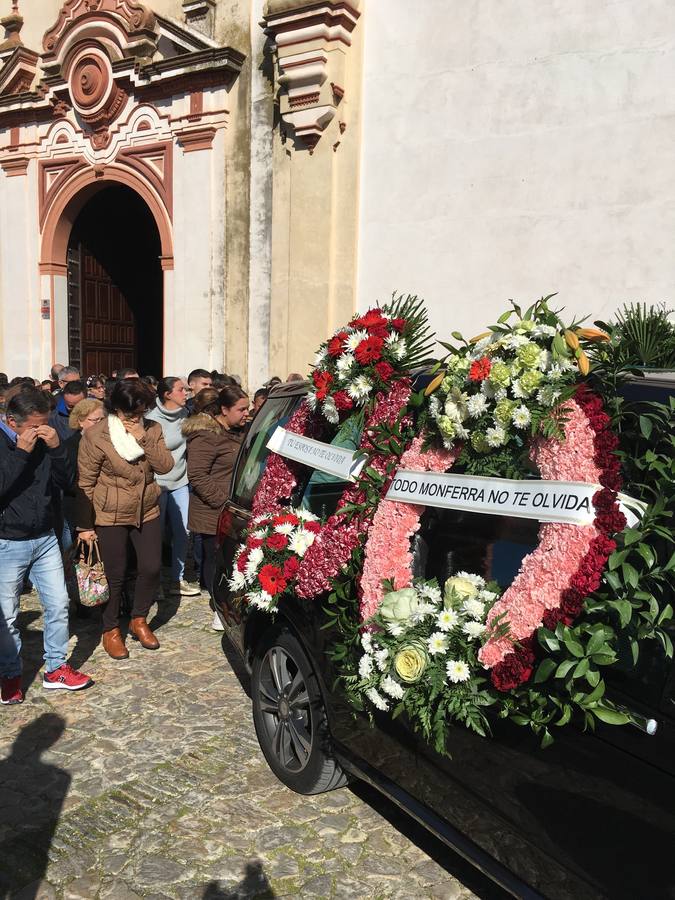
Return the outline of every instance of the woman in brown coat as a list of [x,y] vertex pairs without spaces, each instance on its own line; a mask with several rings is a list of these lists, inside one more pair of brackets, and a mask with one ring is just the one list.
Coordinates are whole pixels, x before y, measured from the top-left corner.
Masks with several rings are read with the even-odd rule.
[[225,387],[219,392],[213,388],[205,388],[196,395],[194,402],[194,414],[183,423],[183,432],[187,440],[187,472],[192,491],[190,496],[188,520],[188,529],[202,538],[202,555],[203,579],[211,594],[213,579],[216,547],[215,542],[219,514],[228,498],[232,474],[242,437],[241,427],[247,418],[249,402],[246,393],[237,385]]
[[122,589],[127,572],[128,542],[132,543],[136,554],[138,570],[130,627],[131,634],[147,649],[158,649],[159,643],[147,623],[147,615],[160,586],[161,540],[159,500],[160,490],[154,474],[166,474],[173,466],[173,457],[166,447],[159,424],[144,420],[143,415],[153,404],[154,398],[149,388],[138,380],[123,380],[115,386],[106,405],[108,415],[103,421],[85,432],[81,440],[78,457],[79,486],[93,507],[96,530],[110,593],[109,600],[103,610],[103,647],[113,659],[123,659],[129,656],[119,628],[119,610]]

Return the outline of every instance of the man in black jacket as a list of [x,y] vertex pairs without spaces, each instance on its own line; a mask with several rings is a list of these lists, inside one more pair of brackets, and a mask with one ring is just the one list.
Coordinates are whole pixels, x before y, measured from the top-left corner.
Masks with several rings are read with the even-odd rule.
[[66,453],[55,430],[47,424],[51,404],[43,391],[27,388],[14,396],[8,403],[5,422],[0,430],[0,676],[1,702],[5,704],[22,703],[21,674],[21,636],[16,626],[21,588],[27,575],[37,588],[44,611],[44,651],[45,667],[43,686],[48,689],[80,690],[93,683],[89,677],[73,669],[66,662],[69,635],[68,624],[68,599],[60,550],[54,531],[53,497],[55,493],[71,487],[73,477],[66,463]]
[[81,380],[67,382],[57,399],[55,408],[49,415],[49,425],[55,429],[61,442],[66,441],[74,435],[75,429],[70,427],[69,418],[73,408],[82,400],[86,398],[86,388]]

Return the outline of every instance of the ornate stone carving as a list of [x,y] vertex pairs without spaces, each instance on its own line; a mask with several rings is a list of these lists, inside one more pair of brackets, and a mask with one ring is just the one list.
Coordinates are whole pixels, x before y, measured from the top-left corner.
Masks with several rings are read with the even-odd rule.
[[76,21],[81,17],[96,14],[103,20],[110,18],[122,24],[130,38],[153,36],[156,26],[156,20],[153,12],[141,3],[130,0],[66,0],[60,11],[56,23],[44,34],[43,47],[46,55],[54,54],[58,49],[59,44]]
[[318,3],[314,0],[268,0],[264,22],[266,32],[276,45],[277,82],[280,88],[280,110],[282,119],[312,152],[322,134],[333,119],[344,94],[346,52],[351,43],[351,36],[360,15],[358,0],[326,0]]
[[215,12],[216,0],[183,0],[183,10],[186,23],[197,30],[209,37],[213,37],[215,21]]
[[30,90],[36,76],[39,57],[38,54],[21,45],[17,45],[3,66],[0,70],[0,95],[8,95],[19,94]]

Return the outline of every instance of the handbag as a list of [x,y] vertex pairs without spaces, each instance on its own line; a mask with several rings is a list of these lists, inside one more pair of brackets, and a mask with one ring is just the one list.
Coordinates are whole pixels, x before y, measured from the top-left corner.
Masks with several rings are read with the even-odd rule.
[[79,594],[79,602],[86,607],[95,607],[105,604],[109,598],[109,588],[100,554],[97,540],[88,543],[79,539],[78,544],[78,551],[82,554],[75,563],[75,572]]

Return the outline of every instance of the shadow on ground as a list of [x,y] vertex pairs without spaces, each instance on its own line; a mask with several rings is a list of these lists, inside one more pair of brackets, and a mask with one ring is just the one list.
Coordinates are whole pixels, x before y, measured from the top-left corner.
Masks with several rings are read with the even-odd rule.
[[245,898],[256,898],[256,900],[271,900],[276,896],[263,869],[262,863],[257,859],[247,864],[243,880],[235,886],[222,887],[220,882],[216,881],[210,882],[205,888],[201,900],[245,900]]
[[15,897],[23,886],[36,884],[35,890],[28,889],[21,892],[21,900],[31,900],[36,894],[37,886],[47,870],[48,853],[64,800],[69,789],[71,779],[69,774],[56,766],[42,762],[41,755],[57,742],[65,728],[65,720],[54,713],[46,713],[22,729],[13,743],[10,756],[0,762],[0,826],[10,826],[11,837],[0,844],[0,897]]

